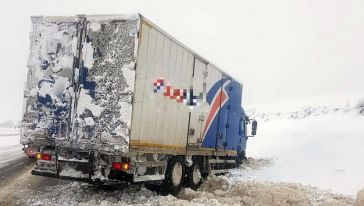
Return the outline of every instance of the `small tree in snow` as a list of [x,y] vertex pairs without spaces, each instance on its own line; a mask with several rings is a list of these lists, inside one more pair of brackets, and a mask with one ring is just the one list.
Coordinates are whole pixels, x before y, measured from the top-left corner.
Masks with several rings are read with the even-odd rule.
[[362,100],[359,100],[356,107],[359,109],[359,113],[362,114],[364,114],[364,99],[360,99]]

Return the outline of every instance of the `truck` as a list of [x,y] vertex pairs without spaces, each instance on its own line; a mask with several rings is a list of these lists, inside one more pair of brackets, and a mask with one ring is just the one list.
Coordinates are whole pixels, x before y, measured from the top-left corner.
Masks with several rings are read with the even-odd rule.
[[[30,34],[30,54],[27,64],[28,72],[24,95],[24,104],[22,120],[21,143],[36,152],[36,163],[31,173],[37,175],[82,181],[98,184],[116,184],[122,182],[142,182],[159,185],[164,193],[177,194],[184,186],[197,189],[208,174],[222,174],[240,165],[245,156],[247,137],[256,135],[257,121],[248,119],[241,105],[243,85],[237,80],[174,38],[142,15],[138,14],[125,15],[32,16],[32,30]],[[247,134],[248,124],[251,124],[251,134]]]

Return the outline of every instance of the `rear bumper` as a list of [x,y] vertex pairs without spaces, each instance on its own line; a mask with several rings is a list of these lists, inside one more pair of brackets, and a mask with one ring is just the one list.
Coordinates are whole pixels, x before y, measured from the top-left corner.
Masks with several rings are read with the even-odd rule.
[[70,180],[86,182],[96,184],[113,184],[118,183],[133,182],[133,174],[128,174],[122,171],[111,169],[104,177],[104,172],[97,171],[96,167],[88,162],[57,160],[57,159],[52,161],[37,160],[35,167],[31,172],[32,175],[63,179]]
[[110,179],[106,180],[95,179],[87,178],[83,178],[67,176],[58,175],[55,173],[48,171],[43,171],[35,169],[31,171],[31,174],[37,176],[41,176],[54,178],[61,179],[76,181],[85,182],[92,184],[114,185],[122,184],[131,182],[132,180],[132,176],[128,175],[123,174],[125,175],[116,174],[115,172],[111,172],[110,177]]
[[55,173],[50,172],[46,171],[44,171],[33,169],[31,172],[32,175],[42,176],[49,177],[57,178],[57,174]]
[[55,173],[48,171],[44,171],[33,169],[31,172],[32,175],[41,176],[49,177],[54,178],[70,180],[86,182],[91,183],[97,181],[94,181],[89,178],[79,178],[67,176],[59,176]]

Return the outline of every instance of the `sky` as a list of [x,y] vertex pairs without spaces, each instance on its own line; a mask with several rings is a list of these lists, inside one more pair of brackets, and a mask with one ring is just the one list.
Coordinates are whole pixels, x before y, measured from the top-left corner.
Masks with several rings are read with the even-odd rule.
[[243,103],[248,108],[260,103],[340,92],[364,91],[364,1],[354,0],[256,0],[252,1],[242,0],[183,0],[179,1],[165,0],[105,0],[101,1],[91,0],[65,0],[61,1],[49,0],[0,0],[0,39],[1,43],[0,54],[0,121],[10,120],[17,121],[21,118],[24,84],[27,73],[27,61],[29,50],[29,34],[31,27],[30,16],[39,15],[51,15],[60,16],[82,14],[119,14],[139,12],[189,47],[236,78],[244,84]]

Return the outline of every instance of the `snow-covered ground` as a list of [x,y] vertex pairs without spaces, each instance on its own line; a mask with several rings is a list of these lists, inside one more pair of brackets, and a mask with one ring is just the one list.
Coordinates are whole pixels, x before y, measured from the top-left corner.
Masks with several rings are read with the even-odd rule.
[[16,159],[20,157],[24,156],[24,154],[22,150],[22,145],[20,145],[20,138],[19,131],[14,128],[0,128],[0,168],[7,164],[8,162]]
[[242,178],[246,178],[246,175],[250,175],[252,179],[279,182],[293,182],[312,185],[324,189],[331,189],[335,192],[343,194],[355,196],[358,191],[364,187],[364,177],[363,173],[364,169],[363,159],[364,155],[364,115],[363,111],[364,105],[361,99],[364,95],[363,91],[360,96],[358,93],[343,95],[344,94],[316,98],[310,97],[314,100],[311,105],[307,100],[272,104],[270,108],[276,108],[270,110],[268,105],[261,110],[257,109],[251,111],[251,115],[260,120],[258,134],[256,137],[250,138],[248,148],[248,154],[256,158],[273,158],[274,161],[273,166],[252,174],[241,173]]
[[274,165],[266,169],[259,171],[256,179],[272,181],[293,182],[315,185],[322,189],[333,189],[333,191],[349,195],[356,195],[357,191],[364,187],[364,164],[363,160],[364,154],[364,116],[349,112],[344,114],[341,113],[316,116],[311,116],[303,119],[293,120],[282,120],[270,121],[260,124],[260,134],[256,137],[250,139],[249,144],[249,155],[256,157],[268,157],[274,159]]
[[276,183],[260,181],[254,181],[249,179],[249,175],[242,175],[248,171],[252,173],[256,172],[271,164],[271,160],[267,159],[256,159],[251,158],[241,168],[232,170],[230,174],[226,176],[212,176],[204,183],[198,191],[194,191],[190,189],[185,189],[176,197],[170,195],[166,196],[159,195],[155,192],[148,190],[142,185],[131,185],[121,188],[103,188],[85,183],[76,182],[53,186],[44,186],[43,191],[34,191],[30,192],[18,190],[24,199],[22,204],[36,206],[47,205],[74,206],[72,205],[85,206],[101,205],[105,206],[138,205],[158,206],[157,205],[201,206],[204,205],[249,205],[272,205],[276,206],[293,205],[300,205],[304,206],[309,205],[336,205],[338,206],[353,205],[355,200],[353,198],[336,194],[326,191],[320,191],[313,187],[300,184],[286,183]]

